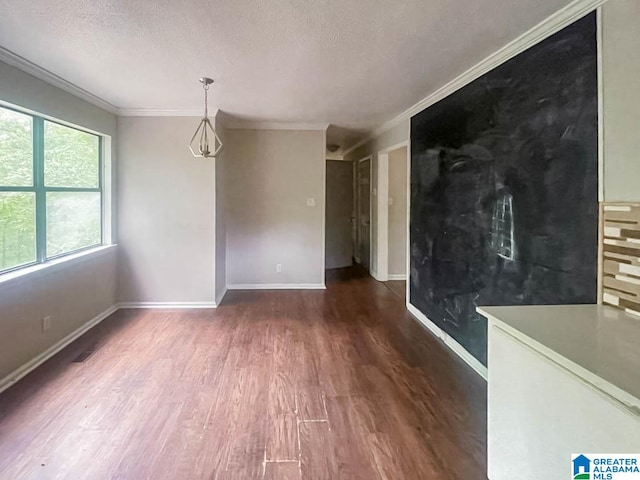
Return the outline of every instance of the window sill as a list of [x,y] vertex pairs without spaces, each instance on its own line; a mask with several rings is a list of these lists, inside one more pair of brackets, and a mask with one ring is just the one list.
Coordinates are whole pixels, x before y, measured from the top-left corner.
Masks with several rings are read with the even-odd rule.
[[38,278],[81,263],[115,252],[117,245],[104,245],[89,249],[73,254],[65,256],[43,263],[23,268],[2,274],[0,274],[0,288],[6,287],[26,281],[32,281]]

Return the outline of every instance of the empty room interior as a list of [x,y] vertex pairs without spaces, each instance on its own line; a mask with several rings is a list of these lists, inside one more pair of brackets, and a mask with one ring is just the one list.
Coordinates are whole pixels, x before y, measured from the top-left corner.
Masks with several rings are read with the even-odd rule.
[[405,480],[640,479],[640,0],[471,0],[339,1],[123,0],[0,0],[0,480],[71,479]]

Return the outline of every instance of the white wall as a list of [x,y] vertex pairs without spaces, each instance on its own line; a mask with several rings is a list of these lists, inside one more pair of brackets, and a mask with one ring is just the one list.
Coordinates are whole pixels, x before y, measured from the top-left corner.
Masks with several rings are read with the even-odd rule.
[[640,16],[640,2],[636,0],[611,0],[602,7],[602,61],[603,75],[604,161],[604,197],[606,201],[640,201],[640,136],[638,132],[640,124],[640,28],[637,23]]
[[388,221],[388,273],[391,277],[406,275],[406,253],[407,231],[407,148],[403,147],[389,152],[389,197],[390,199]]
[[[216,198],[215,217],[215,293],[216,303],[220,302],[227,288],[226,275],[226,212],[227,208],[226,201],[226,186],[227,180],[226,173],[227,169],[226,165],[229,160],[227,157],[228,150],[223,148],[222,152],[218,156],[215,160],[215,194]],[[216,130],[224,146],[227,139],[226,129],[222,122],[216,116]]]
[[201,119],[190,117],[119,117],[118,123],[120,168],[119,173],[119,234],[120,238],[119,297],[121,302],[177,303],[181,302],[213,304],[215,300],[215,200],[215,163],[214,159],[194,158],[186,146]]
[[[24,276],[17,280],[3,281],[0,277],[0,380],[11,372],[51,347],[88,321],[99,315],[116,303],[116,248],[103,251],[97,255],[89,255],[80,262],[56,266],[45,274]],[[110,136],[112,143],[116,143],[116,120],[115,116],[11,66],[0,62],[0,100]],[[48,315],[52,317],[52,329],[42,333],[42,318]]]
[[[227,282],[229,286],[322,286],[324,282],[325,148],[325,131],[261,130],[228,130],[227,132],[226,152],[227,204],[226,218]],[[307,198],[315,198],[315,207],[307,206]],[[282,264],[282,272],[276,272],[276,264]]]
[[[0,283],[0,384],[3,378],[30,360],[34,358],[83,325],[111,307],[116,303],[116,249],[112,248],[92,257],[63,268],[57,268],[47,273]],[[42,332],[42,320],[43,316],[50,316],[52,328],[46,332]]]

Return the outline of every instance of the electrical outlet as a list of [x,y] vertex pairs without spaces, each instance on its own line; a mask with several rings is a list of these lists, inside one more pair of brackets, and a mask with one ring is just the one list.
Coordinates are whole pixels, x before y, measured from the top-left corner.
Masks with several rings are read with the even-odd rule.
[[51,329],[52,317],[50,316],[46,316],[42,318],[42,331],[45,332]]
[[282,271],[282,264],[276,264],[276,272],[281,273]]

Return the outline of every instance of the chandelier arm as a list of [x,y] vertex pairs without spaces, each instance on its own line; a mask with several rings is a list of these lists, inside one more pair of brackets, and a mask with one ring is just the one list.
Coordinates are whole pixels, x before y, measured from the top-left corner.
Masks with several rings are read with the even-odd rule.
[[208,155],[210,151],[209,146],[208,132],[207,128],[208,118],[206,118],[205,121],[204,130],[203,128],[204,136],[204,144],[203,148],[205,156],[209,156]]
[[198,147],[198,152],[196,153],[193,148],[192,145],[200,133],[201,136],[201,129],[203,125],[203,122],[201,121],[196,130],[189,143],[189,148],[194,157],[202,157],[201,153],[199,150],[199,144]]

